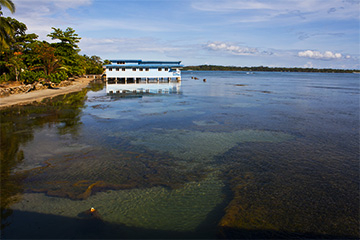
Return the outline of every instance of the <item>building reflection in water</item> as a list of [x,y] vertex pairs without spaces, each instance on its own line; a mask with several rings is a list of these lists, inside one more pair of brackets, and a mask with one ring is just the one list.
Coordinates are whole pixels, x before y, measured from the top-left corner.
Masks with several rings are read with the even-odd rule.
[[172,81],[165,82],[157,81],[159,82],[137,83],[113,83],[115,84],[109,83],[106,84],[106,93],[111,96],[118,97],[129,97],[134,96],[141,97],[145,95],[152,95],[181,94],[181,82],[170,82]]

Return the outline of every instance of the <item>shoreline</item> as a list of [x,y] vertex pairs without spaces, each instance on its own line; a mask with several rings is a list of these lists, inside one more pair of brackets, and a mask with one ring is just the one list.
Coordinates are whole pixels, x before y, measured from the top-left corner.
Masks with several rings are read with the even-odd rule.
[[24,105],[42,101],[44,99],[66,94],[80,91],[84,88],[88,86],[90,82],[94,80],[94,78],[77,78],[71,85],[54,89],[47,89],[32,91],[28,93],[13,94],[13,95],[2,97],[0,99],[0,110],[1,110],[7,107],[11,107],[17,105]]

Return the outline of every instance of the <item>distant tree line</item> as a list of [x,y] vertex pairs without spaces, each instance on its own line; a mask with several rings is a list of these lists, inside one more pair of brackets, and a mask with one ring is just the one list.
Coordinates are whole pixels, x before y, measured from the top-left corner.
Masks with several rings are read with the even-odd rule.
[[53,32],[46,35],[57,42],[51,43],[37,40],[38,36],[34,33],[26,34],[27,26],[13,18],[9,17],[4,17],[2,12],[1,7],[7,7],[11,12],[15,12],[15,6],[11,0],[0,0],[0,83],[7,81],[19,81],[29,83],[41,80],[49,81],[58,83],[72,76],[80,76],[86,74],[101,74],[103,71],[101,57],[95,56],[79,55],[80,49],[77,44],[79,43],[81,38],[75,32],[75,30],[69,27],[65,30],[52,27]]
[[355,70],[333,69],[328,69],[306,68],[297,68],[275,67],[268,67],[264,66],[250,67],[227,66],[211,65],[200,65],[198,66],[187,66],[182,69],[184,70],[205,71],[242,71],[253,72],[257,71],[272,72],[313,72],[334,73],[348,73],[359,72],[359,70]]

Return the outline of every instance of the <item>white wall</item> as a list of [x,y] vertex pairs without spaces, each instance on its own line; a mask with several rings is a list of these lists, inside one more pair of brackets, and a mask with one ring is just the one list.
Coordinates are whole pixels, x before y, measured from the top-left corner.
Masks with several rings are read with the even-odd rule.
[[158,78],[175,77],[180,77],[180,71],[178,72],[170,71],[170,67],[168,71],[163,70],[166,68],[162,68],[162,71],[158,71],[158,68],[150,68],[149,71],[145,71],[145,68],[143,68],[143,71],[139,71],[139,68],[136,68],[136,72],[129,68],[126,68],[123,72],[121,67],[118,67],[119,71],[116,71],[116,67],[113,67],[111,72],[108,67],[106,70],[106,74],[107,78],[111,78],[115,77],[120,78],[144,78],[146,77],[151,78],[155,78],[160,77]]

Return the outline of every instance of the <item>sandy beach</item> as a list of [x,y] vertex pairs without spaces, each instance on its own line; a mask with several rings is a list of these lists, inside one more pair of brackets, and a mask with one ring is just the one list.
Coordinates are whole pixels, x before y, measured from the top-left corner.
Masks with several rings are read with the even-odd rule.
[[15,94],[8,96],[0,98],[0,109],[3,108],[12,106],[17,105],[23,105],[28,104],[33,102],[37,102],[41,101],[46,98],[51,98],[56,96],[70,93],[80,91],[84,88],[93,80],[95,79],[91,78],[78,78],[80,79],[76,79],[72,85],[64,87],[60,87],[55,89],[47,89],[41,90],[31,91],[28,93]]

